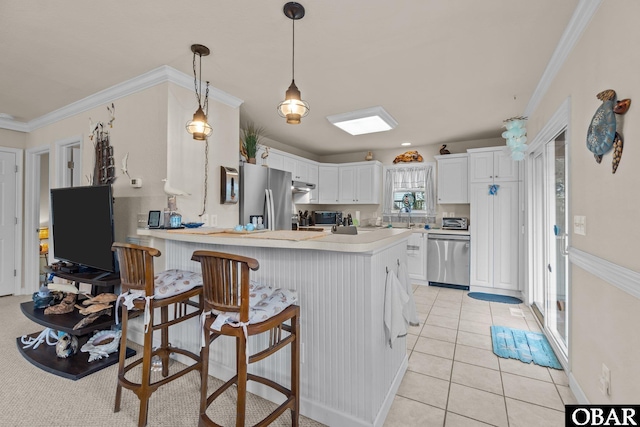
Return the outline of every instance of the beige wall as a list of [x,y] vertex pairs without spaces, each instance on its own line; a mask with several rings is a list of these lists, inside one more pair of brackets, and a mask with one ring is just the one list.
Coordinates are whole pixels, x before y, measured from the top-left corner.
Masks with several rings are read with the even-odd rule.
[[27,135],[26,133],[9,130],[0,128],[0,147],[6,147],[11,148],[24,149],[26,143]]
[[[169,83],[164,83],[113,101],[116,107],[116,119],[110,132],[110,142],[113,147],[117,178],[113,185],[115,202],[114,207],[116,231],[116,240],[124,240],[127,236],[136,234],[137,214],[146,216],[149,210],[161,210],[167,206],[167,198],[164,192],[162,178],[168,178],[171,186],[186,191],[191,195],[178,197],[178,208],[186,220],[199,221],[203,208],[204,184],[204,143],[193,140],[184,127],[197,107],[193,92]],[[216,215],[219,226],[230,227],[237,223],[238,205],[221,205],[219,193],[220,165],[238,167],[239,110],[209,99],[209,120],[215,130],[209,141],[208,193],[206,213]],[[94,162],[93,145],[89,138],[89,117],[94,122],[109,120],[108,111],[104,105],[25,134],[24,148],[50,146],[51,178],[56,177],[56,142],[78,137],[82,140],[82,185],[89,185],[88,176],[92,173]],[[128,170],[130,177],[142,179],[142,188],[131,188],[129,178],[121,170],[122,160],[128,152]],[[6,131],[0,131],[0,139]]]
[[[407,151],[414,150],[418,151],[423,157],[425,162],[430,162],[435,161],[434,156],[439,154],[440,144],[434,145],[417,145],[406,147],[399,146],[397,149],[372,151],[373,158],[381,162],[385,165],[392,165],[395,157]],[[464,141],[452,143],[447,143],[447,148],[452,154],[465,153],[468,148],[476,148],[505,145],[505,140],[500,138],[487,139]],[[367,154],[368,150],[363,150],[360,152],[355,152],[347,154],[340,154],[324,156],[320,157],[317,161],[329,163],[338,163],[364,161]]]
[[[640,210],[638,187],[640,180],[640,118],[637,105],[633,104],[624,118],[623,132],[625,144],[621,163],[615,175],[611,173],[611,153],[606,154],[599,166],[585,146],[587,130],[592,117],[600,102],[595,95],[605,89],[616,89],[619,99],[631,98],[633,102],[640,102],[640,80],[637,73],[640,68],[640,52],[634,47],[640,40],[637,18],[640,14],[640,3],[632,0],[604,1],[528,123],[529,137],[533,138],[566,99],[571,97],[570,141],[570,215],[583,215],[587,217],[587,236],[571,234],[571,246],[637,272],[640,268],[638,253],[640,229],[634,224]],[[640,367],[637,357],[640,352],[640,336],[637,331],[640,309],[640,300],[574,266],[570,286],[570,365],[572,374],[591,403],[608,402],[622,403],[637,402],[640,395]],[[598,390],[598,378],[603,362],[611,369],[612,383],[612,396],[605,396]]]

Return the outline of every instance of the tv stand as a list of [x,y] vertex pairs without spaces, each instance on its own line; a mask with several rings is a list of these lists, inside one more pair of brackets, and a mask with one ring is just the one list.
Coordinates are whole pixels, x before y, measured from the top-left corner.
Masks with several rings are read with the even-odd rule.
[[[112,353],[106,358],[88,362],[89,353],[81,353],[80,349],[88,340],[94,330],[109,330],[115,321],[113,307],[111,316],[101,316],[94,322],[82,328],[76,330],[72,328],[85,317],[76,310],[66,314],[44,315],[44,308],[35,308],[33,301],[21,303],[21,312],[31,320],[45,327],[75,335],[79,342],[78,353],[65,359],[58,358],[55,352],[55,347],[42,343],[37,349],[25,348],[20,336],[16,338],[18,349],[23,356],[34,365],[46,371],[69,379],[76,380],[114,364],[118,362],[118,352]],[[103,292],[114,292],[114,288],[120,284],[119,274],[99,271],[71,274],[58,269],[54,270],[50,267],[45,267],[46,272],[71,281],[77,286],[81,283],[91,284],[93,296]],[[126,354],[127,358],[136,354],[135,350],[127,348]],[[27,335],[34,338],[38,336],[40,331]]]

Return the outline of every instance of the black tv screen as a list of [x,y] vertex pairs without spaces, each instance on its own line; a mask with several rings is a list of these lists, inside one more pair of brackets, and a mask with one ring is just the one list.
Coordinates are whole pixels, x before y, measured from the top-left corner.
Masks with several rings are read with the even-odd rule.
[[111,247],[114,240],[113,211],[113,204],[112,193],[110,184],[100,186],[91,186],[51,189],[52,225],[54,253],[55,258],[67,262],[104,271],[115,272],[114,256]]

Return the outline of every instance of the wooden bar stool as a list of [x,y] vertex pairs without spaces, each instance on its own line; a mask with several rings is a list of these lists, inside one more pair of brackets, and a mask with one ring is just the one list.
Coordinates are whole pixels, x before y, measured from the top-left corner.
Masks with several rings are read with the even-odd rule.
[[[118,412],[120,408],[122,387],[132,390],[140,400],[138,427],[144,427],[147,423],[149,397],[159,387],[184,375],[191,371],[199,371],[202,365],[200,355],[169,345],[169,327],[176,324],[201,315],[203,307],[202,292],[202,278],[200,274],[181,270],[168,270],[154,276],[153,258],[161,254],[157,249],[131,244],[114,242],[111,249],[116,252],[119,261],[122,292],[116,305],[116,313],[120,302],[124,299],[122,314],[122,331],[119,356],[118,379],[114,412]],[[143,314],[145,320],[143,352],[143,357],[125,366],[125,357],[127,341],[127,326],[129,317],[135,317]],[[169,376],[169,356],[173,353],[180,354],[191,359],[195,362]],[[158,356],[162,362],[162,379],[152,382],[151,378],[152,360],[153,356]],[[133,381],[126,378],[127,372],[142,363],[142,371],[140,381]],[[161,345],[154,349],[153,342],[153,333],[156,329],[161,331]],[[160,322],[156,323],[154,313],[156,308],[160,308]],[[171,320],[169,316],[169,306],[173,306]],[[198,302],[189,300],[198,295]]]
[[[203,347],[201,351],[202,366],[201,401],[199,426],[220,426],[212,421],[206,414],[207,408],[232,385],[237,385],[237,398],[236,427],[245,426],[245,420],[247,381],[252,380],[270,387],[284,395],[286,399],[283,403],[259,422],[256,426],[265,426],[271,423],[287,409],[291,410],[292,426],[298,426],[299,414],[299,357],[300,353],[299,328],[300,307],[292,304],[297,300],[295,292],[279,289],[273,290],[265,286],[261,289],[254,283],[250,283],[250,270],[256,270],[260,267],[257,260],[242,256],[210,251],[195,251],[191,259],[202,264],[204,308],[203,315]],[[209,346],[214,340],[223,335],[236,337],[236,375],[208,396],[207,385],[209,354]],[[290,389],[264,377],[248,373],[248,365],[259,361],[284,348],[291,343]],[[252,355],[247,355],[247,337],[269,332],[268,346]],[[218,331],[214,329],[219,323],[223,323]]]

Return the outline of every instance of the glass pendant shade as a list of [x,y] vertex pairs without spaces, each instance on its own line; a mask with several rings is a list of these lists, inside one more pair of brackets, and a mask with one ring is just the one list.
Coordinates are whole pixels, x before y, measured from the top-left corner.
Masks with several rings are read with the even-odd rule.
[[186,129],[189,133],[193,135],[193,139],[202,141],[211,135],[212,131],[212,127],[208,124],[206,115],[200,106],[193,116],[193,120],[189,121],[186,125]]
[[301,122],[301,118],[307,116],[309,112],[309,104],[305,101],[301,100],[301,95],[296,85],[294,79],[286,92],[285,99],[278,106],[278,112],[280,116],[286,118],[286,124],[298,124]]

